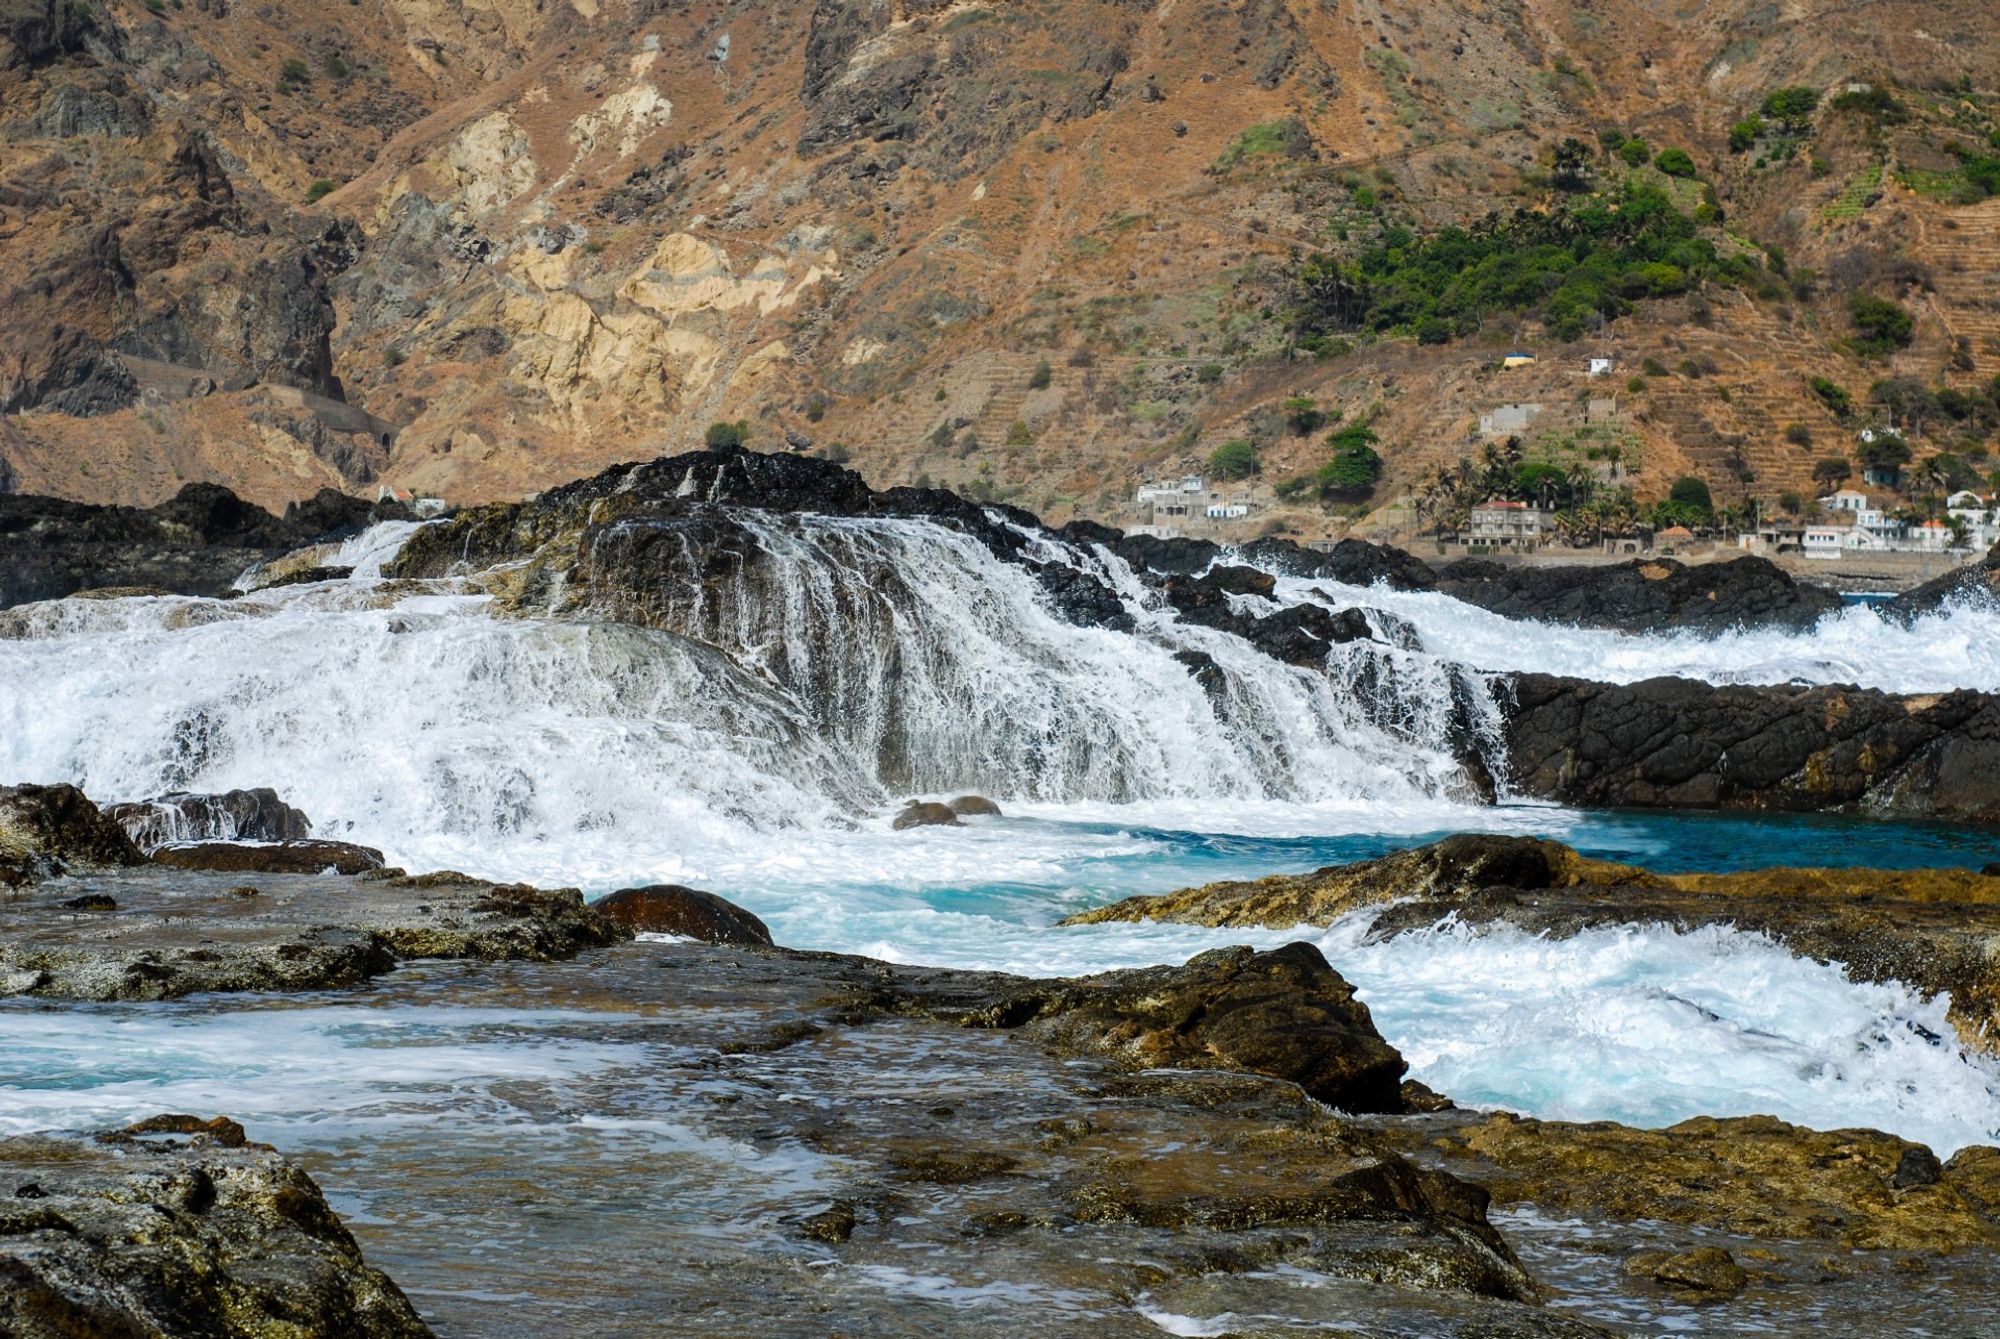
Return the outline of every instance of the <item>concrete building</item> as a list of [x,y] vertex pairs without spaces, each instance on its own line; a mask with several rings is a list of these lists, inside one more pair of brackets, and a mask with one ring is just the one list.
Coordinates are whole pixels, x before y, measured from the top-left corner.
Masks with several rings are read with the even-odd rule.
[[1519,403],[1500,406],[1481,415],[1479,421],[1479,432],[1482,437],[1495,438],[1517,435],[1526,432],[1534,419],[1543,413],[1544,405],[1537,403]]
[[1549,536],[1554,513],[1526,503],[1504,499],[1491,499],[1471,508],[1464,540],[1468,545],[1521,550],[1537,547]]

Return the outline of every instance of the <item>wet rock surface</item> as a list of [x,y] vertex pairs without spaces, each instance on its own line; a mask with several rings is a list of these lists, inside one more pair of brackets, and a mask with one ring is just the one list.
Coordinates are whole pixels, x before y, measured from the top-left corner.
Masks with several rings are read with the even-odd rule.
[[73,785],[58,784],[0,787],[0,889],[62,874],[72,867],[127,866],[143,863],[144,857],[122,828]]
[[291,1339],[425,1339],[433,1333],[390,1277],[370,1266],[310,1175],[266,1145],[249,1143],[236,1122],[165,1116],[94,1138],[35,1136],[0,1139],[0,1332],[17,1339],[283,1335]]
[[303,812],[285,803],[272,788],[253,788],[206,794],[174,792],[150,799],[103,806],[105,815],[121,826],[141,850],[150,852],[170,843],[209,840],[279,842],[302,841],[311,837],[311,822]]
[[408,518],[399,504],[372,504],[328,490],[275,516],[241,499],[220,484],[187,484],[173,499],[152,508],[89,505],[55,498],[0,494],[0,608],[108,588],[144,588],[183,595],[220,596],[251,566],[297,548],[355,532],[373,521]]
[[670,934],[714,944],[771,945],[773,940],[766,923],[748,911],[712,893],[676,885],[659,885],[618,890],[592,903],[593,911],[635,932]]
[[1774,869],[1727,874],[1658,874],[1642,868],[1587,859],[1562,844],[1533,838],[1466,835],[1374,860],[1252,881],[1225,882],[1153,897],[1135,897],[1073,918],[1071,924],[1150,919],[1231,927],[1324,925],[1355,911],[1372,911],[1372,935],[1426,929],[1448,915],[1470,924],[1505,924],[1562,938],[1599,926],[1657,923],[1682,929],[1718,924],[1766,934],[1801,954],[1840,964],[1855,980],[1904,982],[1928,993],[1949,992],[1953,1022],[1969,1045],[2000,1050],[2000,971],[1990,947],[2000,936],[2000,877],[1963,870]]
[[1682,679],[1654,679],[1621,686],[1539,674],[1517,674],[1505,678],[1505,751],[1512,784],[1520,794],[1579,806],[1810,811],[1857,808],[1879,816],[1925,817],[1984,823],[2000,822],[2000,697],[1972,691],[1925,695],[1899,695],[1845,686],[1718,686]]
[[1996,544],[1979,563],[1961,566],[1901,594],[1885,603],[1879,610],[1883,615],[1906,623],[1923,616],[1942,612],[1959,605],[1990,609],[2000,604],[2000,544]]
[[1648,559],[1613,565],[1506,566],[1482,559],[1461,559],[1438,570],[1436,590],[1508,618],[1638,633],[1688,631],[1710,635],[1741,628],[1806,632],[1824,615],[1841,609],[1842,601],[1835,592],[1799,582],[1765,558],[1745,557],[1723,562],[1688,566],[1672,559]]
[[[751,570],[767,560],[761,544],[732,511],[751,507],[768,513],[928,520],[975,539],[997,557],[1024,569],[1041,585],[1058,615],[1076,624],[1130,631],[1134,621],[1091,548],[1099,543],[1133,562],[1184,617],[1250,638],[1268,654],[1297,663],[1321,665],[1331,644],[1377,637],[1367,620],[1312,607],[1262,616],[1232,611],[1228,594],[1269,594],[1271,578],[1242,566],[1198,576],[1220,553],[1212,545],[1133,539],[1087,522],[1054,532],[1017,507],[976,503],[938,489],[893,488],[877,492],[845,468],[802,457],[732,450],[700,453],[615,468],[525,502],[478,508],[414,536],[390,571],[400,577],[438,577],[525,560],[526,568],[510,574],[502,594],[515,607],[583,607],[652,626],[698,628],[685,592]],[[1401,588],[1420,588],[1430,571],[1410,556],[1360,543],[1323,554],[1281,541],[1259,541],[1245,553],[1300,573],[1365,584],[1380,577]]]
[[[1531,1202],[1547,1213],[1577,1213],[1623,1221],[1657,1220],[1707,1228],[1747,1238],[1815,1243],[1844,1250],[1943,1252],[2000,1245],[2000,1224],[1989,1207],[1962,1191],[1949,1171],[1923,1187],[1897,1187],[1894,1176],[1902,1158],[1920,1145],[1872,1130],[1815,1131],[1764,1116],[1692,1119],[1661,1130],[1640,1130],[1607,1122],[1582,1124],[1528,1119],[1507,1114],[1450,1113],[1379,1128],[1392,1146],[1429,1152],[1437,1164],[1477,1180],[1502,1204]],[[1728,1274],[1711,1255],[1706,1285],[1697,1273],[1703,1262],[1685,1261],[1671,1267],[1669,1281],[1700,1290],[1721,1291]]]
[[154,869],[52,881],[0,899],[0,995],[90,1001],[170,999],[208,991],[297,991],[354,985],[412,958],[559,958],[629,937],[631,932],[589,909],[575,890],[541,890],[522,885],[498,885],[453,874],[410,877],[378,870],[373,878],[289,874],[263,875],[247,886],[239,874]]
[[162,846],[151,853],[155,862],[180,869],[252,873],[309,874],[328,872],[350,875],[383,868],[385,859],[378,849],[347,842],[305,839],[270,842],[198,841]]

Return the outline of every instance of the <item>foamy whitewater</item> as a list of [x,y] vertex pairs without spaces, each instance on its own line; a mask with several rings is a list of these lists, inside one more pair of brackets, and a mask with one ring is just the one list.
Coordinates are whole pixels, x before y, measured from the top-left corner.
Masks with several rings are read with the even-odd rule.
[[[1720,682],[1858,682],[1900,691],[2000,687],[2000,619],[1965,609],[1896,627],[1859,608],[1828,617],[1810,634],[1644,637],[1513,624],[1444,597],[1284,581],[1278,599],[1305,599],[1307,586],[1402,617],[1418,630],[1422,649],[1338,648],[1328,675],[1273,663],[1231,636],[1178,623],[1110,556],[1081,554],[1125,592],[1137,633],[1077,627],[1051,614],[1035,581],[969,539],[925,523],[758,518],[778,579],[688,607],[672,631],[583,619],[503,618],[478,594],[386,586],[379,570],[414,527],[378,527],[343,548],[353,579],[208,601],[167,597],[55,602],[0,615],[0,778],[75,782],[99,800],[270,785],[313,818],[316,834],[380,846],[393,863],[602,890],[660,880],[716,888],[765,916],[782,944],[1048,975],[1180,959],[1215,944],[1316,937],[1423,1079],[1461,1099],[1544,1115],[1660,1124],[1697,1114],[1768,1112],[1815,1126],[1876,1125],[1947,1149],[2000,1139],[2000,1069],[1955,1042],[1942,1001],[1861,985],[1753,936],[1626,927],[1559,942],[1451,927],[1369,944],[1357,924],[1284,934],[1147,926],[1051,930],[1061,916],[1124,894],[1361,858],[1448,830],[1533,831],[1653,864],[1819,859],[1820,863],[1984,863],[1983,837],[1872,825],[1607,815],[1474,803],[1444,736],[1455,710],[1493,719],[1485,671],[1542,670],[1623,681],[1673,673]],[[617,1046],[481,1044],[473,1010],[394,1018],[338,1005],[285,1010],[242,1007],[0,1014],[0,1045],[37,1061],[0,1093],[0,1128],[87,1124],[102,1116],[181,1108],[306,1121],[311,1111],[423,1113],[522,1064],[578,1072],[625,1063]],[[1008,818],[893,834],[887,818],[910,794],[990,794]],[[1175,655],[1210,655],[1223,675],[1213,700]]]

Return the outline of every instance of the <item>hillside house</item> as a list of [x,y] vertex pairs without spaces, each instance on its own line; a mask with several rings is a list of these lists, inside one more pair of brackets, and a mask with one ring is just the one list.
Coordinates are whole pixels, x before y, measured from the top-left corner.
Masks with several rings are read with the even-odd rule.
[[1188,475],[1178,480],[1143,484],[1135,492],[1135,503],[1141,515],[1151,521],[1185,520],[1204,514],[1209,492],[1205,479],[1198,475]]
[[1525,503],[1506,499],[1491,499],[1470,509],[1465,538],[1466,544],[1493,548],[1528,549],[1536,547],[1550,535],[1554,512]]
[[1537,360],[1535,353],[1524,351],[1510,351],[1504,356],[1501,364],[1502,368],[1508,370],[1536,365]]

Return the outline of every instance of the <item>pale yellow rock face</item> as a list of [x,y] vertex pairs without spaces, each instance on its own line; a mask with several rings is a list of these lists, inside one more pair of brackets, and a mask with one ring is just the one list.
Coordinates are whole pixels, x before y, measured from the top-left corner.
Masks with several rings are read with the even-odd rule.
[[760,316],[796,304],[803,290],[828,276],[819,265],[810,265],[794,284],[793,268],[776,255],[759,256],[748,274],[738,275],[724,250],[682,231],[668,236],[659,245],[645,268],[627,281],[619,295],[671,321],[701,312],[730,313],[753,307]]
[[614,148],[620,157],[632,157],[646,138],[670,123],[674,106],[653,84],[641,83],[610,96],[596,110],[582,114],[573,121],[568,137],[581,157],[605,148]]
[[505,206],[534,187],[540,173],[527,136],[506,112],[493,112],[467,126],[429,166],[454,196],[475,214],[489,213]]

